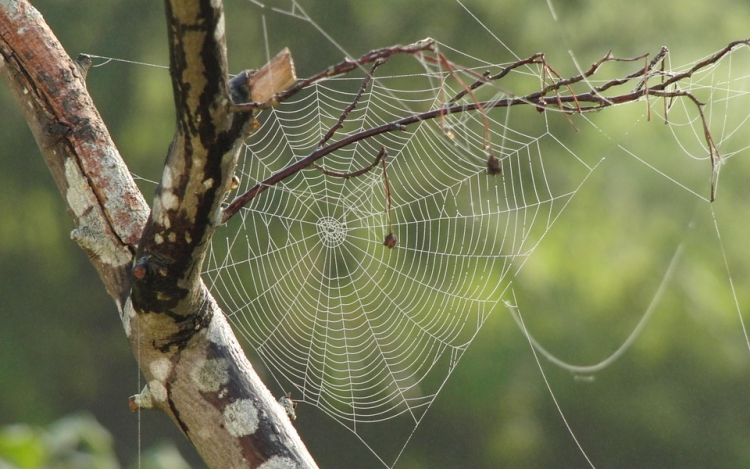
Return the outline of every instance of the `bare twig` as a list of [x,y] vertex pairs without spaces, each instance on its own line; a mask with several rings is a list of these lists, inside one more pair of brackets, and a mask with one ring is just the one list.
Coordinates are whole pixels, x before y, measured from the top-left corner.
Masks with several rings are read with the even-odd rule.
[[334,135],[336,131],[343,127],[344,122],[352,111],[356,108],[361,97],[366,90],[372,80],[373,75],[378,67],[386,62],[387,58],[380,58],[375,61],[369,73],[365,77],[355,97],[351,102],[344,110],[340,116],[336,124],[329,129],[329,130],[317,145],[319,148],[324,146],[327,141]]
[[326,169],[316,164],[315,167],[319,170],[324,174],[333,177],[348,179],[360,176],[368,172],[376,166],[386,154],[386,150],[385,147],[382,147],[372,164],[366,167],[360,169],[356,171],[348,173],[344,173],[332,171]]
[[[393,249],[396,245],[398,241],[393,229],[391,210],[391,195],[390,184],[388,179],[386,161],[384,157],[382,162],[385,190],[385,210],[388,222],[389,231],[384,240],[384,245],[390,249]],[[380,153],[386,154],[384,146]]]
[[404,46],[399,45],[375,50],[368,53],[356,60],[347,59],[311,77],[299,81],[294,85],[263,102],[252,102],[237,104],[231,107],[231,111],[238,112],[254,111],[274,106],[288,99],[309,86],[332,77],[346,74],[365,65],[400,54],[413,55],[420,52],[433,50],[435,41],[429,37],[420,41]]
[[[737,47],[750,45],[750,39],[731,41],[727,46],[697,63],[687,71],[671,75],[664,71],[664,62],[668,53],[667,48],[662,48],[651,61],[629,75],[609,80],[597,87],[589,86],[584,92],[576,93],[571,86],[589,80],[606,62],[632,62],[646,60],[647,55],[630,58],[618,58],[609,53],[579,74],[563,79],[547,64],[543,54],[536,54],[507,66],[495,75],[478,75],[478,79],[439,108],[410,115],[394,121],[370,128],[315,149],[307,156],[272,175],[232,201],[224,210],[224,221],[228,220],[253,198],[268,188],[310,166],[323,157],[349,145],[381,134],[405,130],[410,125],[421,122],[441,118],[445,115],[527,105],[533,106],[542,111],[555,108],[565,114],[580,114],[599,111],[612,106],[636,101],[651,96],[667,99],[686,98],[693,102],[701,119],[712,168],[711,201],[715,196],[715,185],[720,159],[720,155],[711,135],[707,120],[703,111],[704,104],[688,91],[675,89],[674,85],[693,76],[697,72],[715,64]],[[550,83],[543,83],[540,90],[523,96],[513,96],[487,101],[458,104],[459,100],[478,88],[503,78],[519,66],[541,64],[553,79]],[[371,52],[355,61],[348,60],[329,68],[315,76],[299,82],[284,93],[277,95],[279,102],[288,98],[311,84],[332,76],[346,73],[364,64],[402,53],[417,55],[426,52],[435,52],[434,41],[427,39],[408,46],[396,46]],[[661,82],[653,85],[647,83],[658,63],[662,62]],[[636,80],[638,84],[630,91],[619,94],[604,94]]]

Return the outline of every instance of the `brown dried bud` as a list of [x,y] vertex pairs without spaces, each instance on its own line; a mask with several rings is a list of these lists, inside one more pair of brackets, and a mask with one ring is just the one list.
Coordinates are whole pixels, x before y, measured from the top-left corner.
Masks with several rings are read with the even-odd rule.
[[385,238],[383,245],[384,245],[390,249],[394,248],[397,244],[398,241],[396,235],[391,231]]
[[498,175],[503,173],[501,161],[496,157],[494,155],[490,155],[487,161],[487,175]]

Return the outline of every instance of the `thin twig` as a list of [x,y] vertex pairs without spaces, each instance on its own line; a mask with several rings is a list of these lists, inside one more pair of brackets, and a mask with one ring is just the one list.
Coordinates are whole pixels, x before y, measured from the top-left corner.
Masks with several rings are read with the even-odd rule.
[[388,58],[381,58],[375,61],[369,73],[365,77],[355,97],[351,102],[344,110],[340,116],[336,124],[331,127],[317,145],[319,148],[324,146],[327,141],[334,135],[336,131],[343,127],[344,122],[348,116],[356,107],[363,94],[366,90],[373,77],[373,75],[378,67],[386,62]]
[[[390,186],[387,173],[386,159],[384,157],[382,162],[385,190],[385,211],[388,222],[389,231],[384,240],[383,244],[390,249],[394,248],[398,241],[393,229],[391,211],[391,195]],[[380,151],[385,155],[385,147]]]
[[[458,105],[457,101],[472,91],[498,78],[506,76],[510,71],[523,65],[536,64],[547,66],[542,54],[536,54],[508,66],[495,76],[481,77],[440,108],[407,116],[397,120],[364,130],[313,150],[310,154],[267,178],[236,198],[225,208],[223,220],[228,220],[258,194],[300,171],[313,165],[319,159],[349,145],[386,133],[406,130],[407,126],[453,114],[478,111],[485,112],[490,109],[529,105],[541,110],[552,107],[565,114],[580,114],[599,111],[611,106],[636,101],[645,97],[653,96],[665,99],[687,98],[694,103],[701,119],[712,168],[711,200],[715,199],[715,188],[720,162],[719,151],[712,138],[702,104],[692,93],[674,88],[678,83],[693,76],[697,72],[715,64],[738,46],[750,46],[750,38],[732,42],[722,49],[697,63],[686,71],[671,76],[662,69],[663,82],[648,86],[645,82],[655,66],[666,59],[668,51],[665,47],[646,65],[625,77],[613,79],[597,87],[589,87],[587,91],[575,94],[570,86],[589,79],[605,62],[630,62],[643,60],[645,56],[624,59],[615,57],[610,53],[591,65],[588,70],[566,79],[558,79],[548,84],[543,84],[541,90],[518,97],[510,96],[495,100]],[[400,53],[417,54],[428,50],[434,52],[434,41],[426,40],[407,46],[396,46],[371,52],[356,61],[345,61],[299,83],[277,97],[285,99],[311,84],[330,76],[346,73],[363,64]],[[625,93],[606,96],[602,93],[637,79],[642,79],[633,90]],[[549,69],[551,75],[560,76],[553,70]],[[560,94],[563,89],[569,94]]]
[[328,176],[346,179],[348,179],[360,176],[368,172],[374,168],[386,154],[386,150],[385,147],[381,147],[381,149],[377,155],[373,163],[368,166],[356,171],[348,173],[342,173],[328,170],[316,164],[313,166],[324,174]]
[[309,78],[297,81],[294,85],[275,95],[265,102],[248,102],[231,106],[232,112],[242,112],[260,110],[280,104],[311,85],[335,76],[343,75],[365,65],[400,54],[413,55],[417,53],[434,49],[435,41],[429,37],[420,41],[404,46],[398,45],[374,50],[362,56],[356,60],[346,59]]

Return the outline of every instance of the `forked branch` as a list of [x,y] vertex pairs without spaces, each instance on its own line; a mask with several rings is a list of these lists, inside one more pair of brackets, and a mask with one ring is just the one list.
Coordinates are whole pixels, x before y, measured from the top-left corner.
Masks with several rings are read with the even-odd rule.
[[[690,78],[697,72],[712,66],[738,47],[750,45],[750,39],[737,40],[699,62],[684,72],[673,74],[665,70],[665,61],[669,51],[664,46],[649,62],[648,54],[630,58],[618,58],[609,53],[578,74],[564,79],[546,62],[544,54],[538,53],[508,65],[496,73],[476,74],[448,61],[438,50],[435,41],[429,38],[410,45],[385,48],[370,52],[355,60],[346,60],[294,85],[263,103],[253,102],[234,106],[232,110],[238,112],[262,109],[282,102],[294,95],[327,78],[348,73],[366,64],[383,62],[398,54],[412,55],[422,62],[442,65],[450,76],[457,70],[475,75],[476,80],[468,85],[462,85],[463,90],[437,109],[413,114],[376,126],[328,143],[341,122],[330,130],[319,146],[311,151],[308,155],[265,179],[234,199],[224,210],[223,220],[227,221],[258,194],[300,171],[315,165],[318,160],[342,148],[381,134],[406,130],[410,125],[443,117],[447,115],[471,112],[487,112],[492,109],[519,106],[533,106],[541,112],[549,109],[568,115],[600,111],[611,106],[638,101],[650,97],[667,99],[688,98],[695,106],[702,123],[712,171],[711,200],[715,199],[715,186],[720,158],[719,150],[713,140],[703,109],[704,104],[691,93],[676,87],[679,83]],[[502,98],[479,102],[475,98],[474,91],[499,81],[518,68],[531,65],[541,65],[542,85],[540,90],[521,96],[506,95]],[[609,80],[597,86],[590,85],[590,80],[607,62],[640,62],[644,65],[628,75]],[[501,160],[493,156],[489,148],[488,171],[489,175],[502,173]],[[576,93],[572,86],[586,83],[586,89]],[[361,96],[362,88],[349,107],[353,108]],[[459,103],[468,95],[473,101],[463,104]],[[616,93],[629,84],[635,84],[632,88]],[[650,84],[649,79],[659,77],[658,83]],[[368,73],[363,88],[372,77]],[[342,121],[351,109],[342,115]],[[487,140],[485,146],[491,145]]]

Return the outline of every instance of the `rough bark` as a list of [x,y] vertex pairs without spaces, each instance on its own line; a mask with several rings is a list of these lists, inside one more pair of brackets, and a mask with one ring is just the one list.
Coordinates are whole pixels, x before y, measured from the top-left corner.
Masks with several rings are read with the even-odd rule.
[[170,62],[178,125],[151,212],[129,174],[85,88],[85,69],[68,57],[40,15],[26,0],[0,0],[0,73],[19,104],[75,222],[72,238],[86,251],[118,308],[128,338],[148,384],[142,393],[132,398],[132,406],[158,408],[168,415],[196,447],[210,468],[309,468],[316,467],[284,411],[258,377],[242,351],[222,312],[200,278],[201,267],[212,232],[222,219],[220,204],[232,178],[240,143],[250,129],[252,115],[229,112],[230,104],[247,101],[252,94],[247,72],[231,82],[227,78],[222,4],[219,0],[166,0]]

